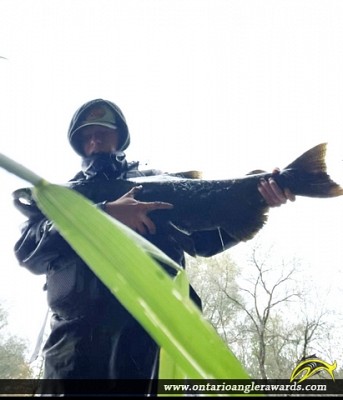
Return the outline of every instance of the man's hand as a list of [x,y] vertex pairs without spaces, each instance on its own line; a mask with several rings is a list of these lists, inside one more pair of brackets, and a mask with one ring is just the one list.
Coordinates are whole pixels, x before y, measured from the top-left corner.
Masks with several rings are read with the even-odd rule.
[[[274,179],[271,176],[268,181],[262,178],[258,186],[258,190],[265,200],[267,204],[271,207],[278,207],[287,202],[287,200],[294,202],[296,198],[294,194],[288,189],[281,190]],[[281,171],[277,168],[273,170],[273,174],[277,174]]]
[[163,202],[141,202],[135,199],[135,196],[138,191],[142,189],[142,186],[136,186],[120,198],[112,202],[106,203],[105,212],[118,220],[137,232],[143,235],[148,234],[156,234],[156,227],[152,220],[148,217],[148,213],[155,210],[174,208],[172,204]]

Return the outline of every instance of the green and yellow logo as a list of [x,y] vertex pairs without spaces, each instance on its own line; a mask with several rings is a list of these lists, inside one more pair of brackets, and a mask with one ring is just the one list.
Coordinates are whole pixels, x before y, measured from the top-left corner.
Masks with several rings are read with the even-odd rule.
[[293,370],[290,378],[290,382],[294,381],[298,377],[300,376],[299,383],[311,377],[316,374],[317,374],[321,371],[326,371],[331,377],[334,382],[335,380],[333,372],[336,368],[337,364],[335,360],[333,364],[330,364],[316,357],[316,354],[310,356],[302,358]]

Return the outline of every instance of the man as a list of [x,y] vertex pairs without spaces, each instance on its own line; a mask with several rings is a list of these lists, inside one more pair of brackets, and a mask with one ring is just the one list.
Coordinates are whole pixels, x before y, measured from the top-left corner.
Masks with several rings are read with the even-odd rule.
[[[124,308],[59,234],[52,223],[41,214],[29,218],[15,247],[15,253],[21,265],[36,274],[47,274],[47,296],[49,305],[53,313],[51,321],[51,332],[44,348],[44,377],[55,379],[133,379],[157,377],[158,353],[158,346],[132,316]],[[69,142],[73,148],[82,158],[82,170],[72,180],[100,184],[105,181],[128,178],[157,173],[156,171],[140,171],[137,163],[128,163],[125,158],[124,150],[130,145],[130,134],[123,114],[117,106],[108,100],[96,99],[86,103],[75,112],[68,131]],[[118,199],[109,199],[105,202],[97,205],[110,215],[147,238],[180,265],[184,266],[184,253],[182,247],[169,236],[159,232],[149,215],[151,211],[171,208],[172,204],[157,202],[142,203],[135,199],[138,186]],[[225,232],[209,231],[207,232],[195,232],[191,236],[197,255],[210,257],[238,243]],[[291,193],[281,191],[275,181],[263,182],[259,185],[260,193],[271,207],[280,205],[294,199]],[[190,296],[200,307],[200,300],[193,289]]]

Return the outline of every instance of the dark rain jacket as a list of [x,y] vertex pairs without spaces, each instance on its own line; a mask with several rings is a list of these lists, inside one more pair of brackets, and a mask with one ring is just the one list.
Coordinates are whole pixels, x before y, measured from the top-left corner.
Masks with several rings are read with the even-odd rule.
[[[44,349],[45,357],[45,378],[149,378],[154,374],[158,351],[158,347],[143,329],[123,307],[61,236],[49,220],[39,213],[32,213],[22,229],[21,236],[15,246],[15,254],[20,264],[35,274],[45,274],[48,304],[53,313],[50,335]],[[110,155],[100,155],[84,160],[83,170],[74,177],[72,181],[95,182],[100,185],[105,180],[123,179],[150,174],[156,174],[156,171],[139,171],[137,163],[126,163],[124,152]],[[203,256],[211,256],[226,249],[236,243],[225,232],[211,231],[209,232],[195,232],[191,236],[196,254]],[[184,266],[185,261],[183,248],[172,236],[157,233],[146,237],[180,265]],[[200,301],[193,290],[191,296],[200,307]]]

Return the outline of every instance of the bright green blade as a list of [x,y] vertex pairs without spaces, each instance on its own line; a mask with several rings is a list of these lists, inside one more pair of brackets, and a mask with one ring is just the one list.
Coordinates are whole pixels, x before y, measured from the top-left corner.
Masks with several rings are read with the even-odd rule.
[[74,191],[57,185],[42,183],[33,190],[38,204],[46,215],[54,221],[59,231],[118,299],[141,323],[152,336],[167,352],[190,378],[248,378],[246,373],[211,326],[204,319],[194,304],[176,288],[171,278],[121,230],[122,225],[105,214],[95,209],[94,205]]
[[[184,372],[175,361],[174,358],[167,353],[163,347],[160,351],[159,364],[159,373],[158,377],[162,380],[177,380],[179,381],[187,379],[187,376]],[[189,284],[187,276],[184,269],[180,272],[179,272],[174,280],[175,287],[181,292],[183,296],[188,297],[189,295]],[[182,394],[176,394],[173,396],[185,396]],[[170,396],[170,394],[166,394],[162,395],[159,396]]]
[[[160,354],[159,371],[159,378],[162,379],[178,379],[178,380],[187,378],[187,376],[184,372],[178,365],[173,358],[166,352],[164,348],[161,348]],[[175,288],[177,288],[181,292],[184,297],[189,297],[189,284],[187,276],[185,270],[179,272],[174,281]]]

